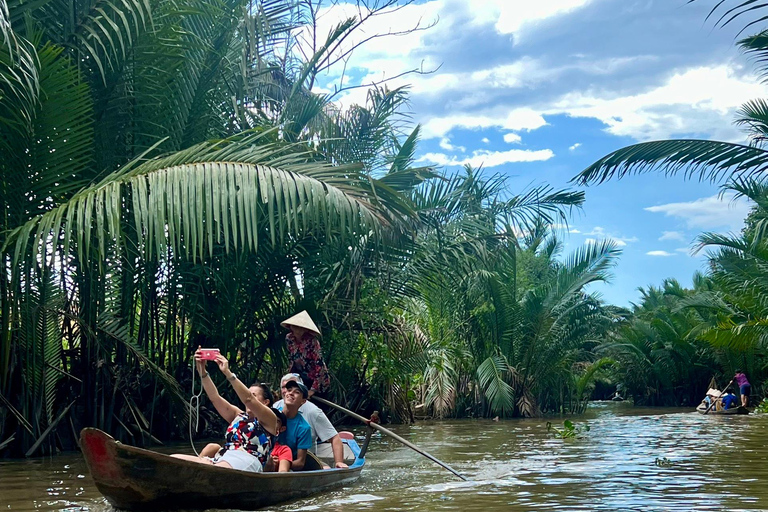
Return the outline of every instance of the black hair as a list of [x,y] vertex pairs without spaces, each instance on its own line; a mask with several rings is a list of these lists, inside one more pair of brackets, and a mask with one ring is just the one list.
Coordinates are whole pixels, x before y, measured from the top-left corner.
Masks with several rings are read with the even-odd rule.
[[272,408],[272,410],[278,420],[279,422],[280,420],[281,427],[287,427],[287,422],[288,420],[284,413],[278,409],[274,408]]
[[261,382],[263,383],[255,383],[250,386],[252,387],[256,387],[260,389],[263,395],[263,397],[269,401],[268,406],[272,405],[274,401],[274,397],[269,384]]

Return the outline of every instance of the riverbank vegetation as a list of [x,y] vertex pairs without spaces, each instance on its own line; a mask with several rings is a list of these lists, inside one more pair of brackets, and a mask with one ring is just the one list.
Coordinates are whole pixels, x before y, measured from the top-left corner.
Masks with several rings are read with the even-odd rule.
[[[701,235],[701,246],[714,248],[709,274],[696,277],[692,291],[672,281],[643,290],[643,300],[631,311],[604,303],[589,285],[608,281],[621,253],[612,242],[592,243],[564,255],[560,239],[572,213],[584,203],[584,192],[541,185],[512,191],[502,177],[471,166],[450,174],[415,163],[420,131],[406,116],[407,90],[374,83],[364,104],[341,109],[330,94],[312,92],[317,77],[345,57],[344,40],[379,13],[398,7],[395,1],[378,2],[326,33],[317,32],[317,2],[284,0],[27,2],[0,0],[0,179],[2,271],[0,275],[0,448],[13,455],[49,453],[74,446],[79,428],[94,425],[131,444],[187,437],[192,354],[198,346],[219,347],[243,380],[276,382],[288,364],[279,320],[306,308],[323,331],[322,345],[333,379],[331,398],[362,413],[381,410],[389,421],[410,421],[417,417],[503,417],[582,412],[597,386],[612,390],[621,383],[639,404],[694,403],[714,371],[726,375],[741,366],[759,383],[764,366],[765,224],[768,213],[765,189],[755,178],[767,129],[757,102],[742,113],[756,140],[754,145],[700,150],[651,148],[645,161],[618,151],[581,174],[584,184],[611,178],[611,173],[658,164],[665,168],[736,170],[725,186],[757,204],[741,236]],[[204,407],[200,432],[216,433],[222,429]]]

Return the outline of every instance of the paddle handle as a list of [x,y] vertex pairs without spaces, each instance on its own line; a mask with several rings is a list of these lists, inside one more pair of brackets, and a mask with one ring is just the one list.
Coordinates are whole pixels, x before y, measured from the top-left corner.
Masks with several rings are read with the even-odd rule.
[[709,405],[704,414],[706,415],[709,411],[716,403],[716,401],[720,399],[725,393],[725,392],[730,386],[733,382],[734,379],[731,379],[724,389],[721,392],[717,399],[713,400],[711,404]]
[[444,468],[463,480],[468,481],[466,477],[461,474],[445,463],[396,434],[372,421],[337,404],[316,396],[312,396],[311,399],[336,409],[353,418],[358,420],[392,438],[410,448]]

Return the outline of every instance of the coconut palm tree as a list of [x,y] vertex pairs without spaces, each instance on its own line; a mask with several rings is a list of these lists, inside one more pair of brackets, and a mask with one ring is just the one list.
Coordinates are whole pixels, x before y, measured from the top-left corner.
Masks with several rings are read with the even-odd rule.
[[714,285],[712,279],[698,274],[694,279],[694,289],[685,289],[674,279],[666,279],[661,287],[640,288],[641,300],[634,306],[630,319],[598,348],[598,352],[615,360],[614,377],[626,386],[627,392],[634,397],[635,403],[650,405],[675,405],[696,403],[714,372],[718,371],[723,354],[714,351],[699,335],[702,326],[711,319],[712,313],[708,308],[688,307],[688,302],[709,292]]
[[[354,115],[340,112],[305,87],[307,63],[279,55],[301,17],[293,3],[281,0],[159,1],[24,2],[0,0],[0,244],[3,270],[0,274],[0,399],[8,413],[0,419],[0,442],[12,439],[17,454],[53,448],[51,433],[72,409],[78,421],[114,432],[120,437],[149,436],[160,427],[170,432],[183,422],[183,416],[154,417],[150,412],[181,393],[177,380],[186,383],[190,354],[199,343],[216,343],[234,361],[246,361],[253,376],[267,360],[265,350],[276,347],[274,314],[296,306],[296,277],[313,264],[308,252],[331,245],[382,244],[399,236],[413,214],[407,191],[430,174],[400,166],[388,174],[372,163],[398,158],[398,132],[387,120],[404,100],[400,91],[376,90],[367,106],[356,107]],[[355,151],[327,144],[327,138],[356,131]],[[329,41],[343,36],[349,28],[343,24],[329,34]]]
[[565,221],[570,208],[578,207],[583,199],[579,193],[542,188],[504,200],[504,180],[499,177],[488,178],[468,166],[463,172],[446,180],[429,182],[419,189],[416,201],[423,224],[415,254],[408,266],[407,280],[415,291],[415,300],[409,304],[414,318],[431,342],[428,352],[429,364],[423,373],[425,405],[437,416],[467,414],[535,415],[540,412],[539,404],[560,377],[572,384],[572,363],[579,360],[579,348],[598,326],[601,309],[598,302],[583,291],[588,284],[604,279],[617,253],[611,244],[589,246],[562,263],[555,261],[560,243],[548,236],[551,223]]

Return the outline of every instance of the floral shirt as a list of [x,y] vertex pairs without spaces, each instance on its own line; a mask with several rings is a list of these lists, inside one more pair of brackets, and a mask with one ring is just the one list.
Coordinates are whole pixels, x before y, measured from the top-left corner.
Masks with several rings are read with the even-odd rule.
[[312,380],[311,389],[319,394],[327,391],[330,386],[330,380],[327,368],[322,356],[322,353],[319,341],[315,335],[311,332],[307,331],[299,341],[290,331],[287,335],[286,340],[288,345],[289,359],[291,367],[291,371],[299,374],[303,377]]
[[228,450],[243,449],[252,455],[258,458],[263,466],[267,461],[273,444],[273,436],[266,432],[256,419],[249,418],[246,413],[240,413],[232,422],[228,427],[225,434],[225,443],[219,453],[222,454]]

